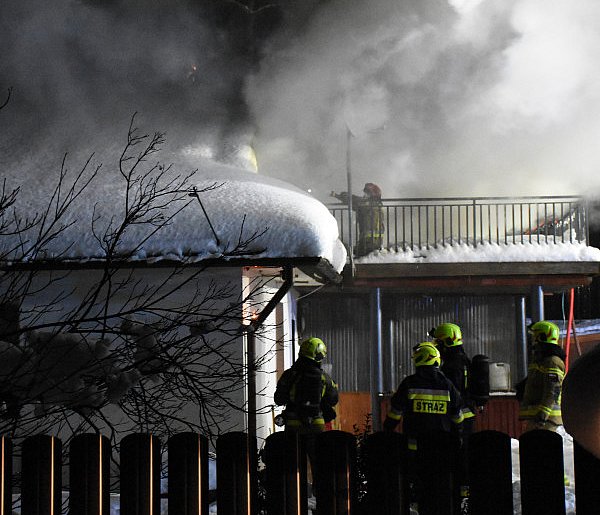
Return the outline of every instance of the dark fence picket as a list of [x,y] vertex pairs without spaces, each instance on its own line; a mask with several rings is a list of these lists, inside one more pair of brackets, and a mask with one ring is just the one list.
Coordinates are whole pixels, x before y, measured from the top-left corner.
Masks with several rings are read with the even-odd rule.
[[265,481],[267,508],[268,515],[307,515],[308,511],[307,472],[307,456],[303,445],[295,432],[276,432],[267,437],[263,452],[263,459],[265,466]]
[[74,436],[69,447],[69,515],[110,515],[110,466],[111,446],[107,437],[97,434],[83,434]]
[[519,445],[522,515],[566,515],[565,500],[563,439],[558,433],[546,430],[535,430],[524,433],[519,439]]
[[459,504],[458,499],[458,485],[457,480],[459,468],[460,450],[460,443],[458,437],[446,432],[437,432],[422,437],[417,440],[417,447],[415,463],[413,469],[415,476],[415,486],[420,515],[454,515],[458,513]]
[[471,513],[479,515],[513,515],[513,509],[511,438],[507,434],[491,430],[486,430],[472,434],[469,438],[467,455],[468,463],[468,471],[470,490],[469,502]]
[[151,434],[135,433],[126,436],[121,440],[120,459],[120,515],[160,514],[160,479],[161,457],[161,441]]
[[316,440],[316,467],[314,480],[316,487],[317,512],[321,515],[351,515],[357,508],[357,459],[356,438],[349,433],[337,430],[320,433]]
[[366,468],[366,496],[367,510],[368,514],[389,515],[408,515],[410,510],[409,485],[407,474],[407,442],[405,436],[399,433],[390,433],[378,432],[367,436],[364,445]]
[[217,504],[220,515],[251,515],[256,513],[258,484],[257,475],[257,450],[256,439],[252,438],[247,434],[242,432],[231,432],[217,438],[216,448],[217,452]]
[[600,476],[600,460],[586,450],[575,441],[574,442],[575,490],[575,499],[577,515],[598,515],[600,512],[600,490],[599,486]]
[[209,460],[208,439],[200,434],[189,432],[185,432],[172,436],[168,441],[168,507],[170,513],[181,515],[207,515],[209,511],[209,475],[208,464]]
[[62,443],[57,437],[46,435],[36,435],[24,439],[22,451],[21,490],[22,497],[21,506],[21,515],[52,515],[61,513],[62,467],[61,459]]
[[[358,453],[356,437],[343,431],[327,431],[317,436],[314,483],[319,515],[356,515],[360,514],[407,515],[412,498],[418,501],[418,515],[455,515],[459,513],[457,477],[463,472],[457,437],[447,433],[435,434],[419,439],[417,452],[408,451],[405,435],[377,433],[366,436]],[[555,432],[539,430],[524,433],[519,440],[522,515],[565,515],[563,438]],[[470,513],[474,515],[509,515],[513,513],[511,438],[504,433],[486,430],[471,435],[467,454],[470,491]],[[265,467],[261,473],[266,494],[267,515],[307,515],[307,467],[306,448],[294,434],[279,432],[268,437],[262,454]],[[256,440],[241,432],[223,434],[217,440],[217,505],[220,515],[256,515],[259,510],[258,456]],[[107,438],[98,434],[83,434],[74,437],[69,447],[69,515],[108,515],[110,508],[110,474],[111,447]],[[120,514],[125,515],[157,514],[161,512],[160,474],[161,470],[161,442],[154,435],[134,433],[122,438],[120,453]],[[54,515],[62,512],[62,445],[60,439],[46,434],[25,438],[21,448],[21,515]],[[195,433],[180,433],[168,441],[169,513],[176,515],[208,515],[208,439]],[[574,442],[575,488],[576,509],[579,515],[600,514],[600,490],[597,485],[600,474],[600,461]],[[0,443],[0,515],[12,515],[13,449],[11,439],[4,436]],[[366,495],[359,506],[358,492],[360,488]]]

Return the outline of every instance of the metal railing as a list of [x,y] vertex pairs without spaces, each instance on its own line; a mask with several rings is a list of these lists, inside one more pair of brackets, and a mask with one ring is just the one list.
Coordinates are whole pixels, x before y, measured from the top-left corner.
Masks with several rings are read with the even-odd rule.
[[[578,196],[526,196],[517,197],[423,198],[395,198],[382,200],[384,231],[381,248],[398,251],[436,248],[451,245],[466,245],[475,247],[485,243],[505,244],[528,243],[587,243],[589,239],[585,200]],[[356,209],[360,209],[360,204],[353,207],[355,211],[352,220],[352,239],[349,238],[349,225],[348,206],[339,203],[327,205],[338,222],[342,242],[358,241],[361,236]],[[372,211],[362,217],[375,216]]]

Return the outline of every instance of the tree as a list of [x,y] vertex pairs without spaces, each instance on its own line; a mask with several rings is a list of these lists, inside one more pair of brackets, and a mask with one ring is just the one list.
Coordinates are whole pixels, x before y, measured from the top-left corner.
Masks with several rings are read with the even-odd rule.
[[[170,231],[178,216],[203,216],[212,229],[210,218],[200,198],[220,188],[218,183],[196,190],[192,181],[196,172],[180,173],[157,160],[165,140],[164,133],[143,134],[136,126],[134,114],[117,165],[121,195],[110,219],[103,217],[94,203],[89,231],[103,253],[87,271],[77,272],[68,261],[75,242],[69,238],[70,230],[84,222],[77,217],[81,202],[87,202],[97,185],[103,165],[93,165],[93,155],[74,173],[69,172],[67,155],[63,158],[55,186],[50,192],[43,210],[25,214],[19,202],[22,186],[10,186],[5,179],[0,192],[0,405],[0,432],[17,440],[36,433],[59,434],[66,445],[72,435],[90,431],[103,432],[117,445],[121,431],[149,431],[166,441],[172,433],[185,430],[201,432],[211,438],[228,427],[230,414],[245,410],[240,394],[248,372],[239,349],[240,336],[249,320],[244,320],[244,314],[260,310],[255,300],[266,285],[253,282],[244,292],[228,283],[204,278],[209,269],[202,263],[190,266],[194,256],[186,255],[153,272],[154,282],[144,281],[140,274],[147,268],[137,260],[146,242]],[[248,257],[263,251],[260,245],[261,232],[246,234],[243,220],[239,220],[239,234],[231,241],[216,238],[213,265],[233,257]],[[192,405],[198,408],[193,417],[183,415]]]

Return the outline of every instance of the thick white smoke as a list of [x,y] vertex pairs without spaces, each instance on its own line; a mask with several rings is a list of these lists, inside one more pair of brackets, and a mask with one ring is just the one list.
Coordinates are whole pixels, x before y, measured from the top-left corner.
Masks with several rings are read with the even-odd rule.
[[355,191],[366,181],[380,183],[386,197],[590,193],[598,189],[600,178],[596,140],[600,130],[600,70],[596,65],[600,48],[600,4],[595,0],[319,0],[290,0],[282,5],[283,25],[262,50],[259,70],[248,79],[249,61],[233,45],[235,37],[216,26],[206,7],[219,4],[193,0],[1,0],[0,5],[0,103],[8,86],[14,88],[10,104],[0,114],[0,165],[5,174],[14,176],[38,166],[24,161],[59,163],[63,151],[104,154],[105,145],[121,145],[131,114],[137,110],[144,129],[166,131],[168,142],[185,149],[192,160],[197,156],[223,159],[238,135],[247,136],[247,126],[232,130],[245,116],[239,85],[246,79],[246,96],[256,128],[255,144],[261,173],[286,179],[325,200],[330,190],[346,189],[347,133],[351,130],[350,149]]
[[261,172],[288,180],[324,199],[331,189],[346,189],[347,130],[353,133],[350,144],[354,188],[360,192],[365,181],[381,184],[385,197],[477,195],[541,195],[593,193],[600,185],[600,154],[596,150],[600,127],[600,71],[597,65],[600,48],[600,3],[594,0],[370,0],[333,0],[321,4],[301,30],[287,32],[270,47],[259,72],[248,81],[247,95],[257,126],[255,146]]

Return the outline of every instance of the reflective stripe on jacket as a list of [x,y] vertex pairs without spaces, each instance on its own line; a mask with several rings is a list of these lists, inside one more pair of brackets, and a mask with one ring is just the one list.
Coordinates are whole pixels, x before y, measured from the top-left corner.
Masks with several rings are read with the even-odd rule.
[[542,421],[549,421],[557,425],[562,425],[561,400],[562,383],[565,375],[565,363],[559,356],[547,356],[539,360],[533,361],[528,368],[528,374],[520,409],[519,418],[525,420],[536,419]]
[[403,432],[410,437],[415,437],[423,433],[437,431],[450,431],[461,424],[464,419],[462,410],[464,406],[459,393],[452,383],[436,366],[423,366],[416,369],[416,373],[404,379],[391,399],[391,408],[387,415],[388,419],[397,422],[403,419]]

